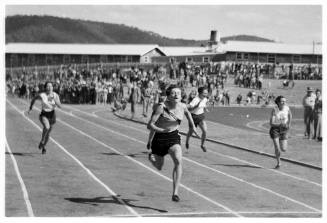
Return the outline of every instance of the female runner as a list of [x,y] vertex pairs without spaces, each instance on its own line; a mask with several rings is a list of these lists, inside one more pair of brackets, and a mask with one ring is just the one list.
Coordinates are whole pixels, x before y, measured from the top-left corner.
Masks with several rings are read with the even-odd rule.
[[36,100],[41,100],[42,111],[41,112],[39,118],[40,121],[43,126],[43,128],[41,140],[39,144],[39,148],[42,152],[42,154],[45,154],[46,152],[45,146],[48,142],[51,130],[56,121],[55,107],[57,106],[57,107],[61,108],[61,105],[59,97],[57,93],[53,92],[53,86],[51,82],[46,82],[44,86],[45,86],[45,92],[42,92],[32,99],[29,109],[28,114],[30,113]]
[[279,96],[275,99],[275,103],[278,105],[272,110],[270,120],[271,129],[270,127],[270,137],[272,138],[274,145],[277,164],[275,168],[278,169],[280,166],[280,159],[281,151],[285,152],[287,149],[287,143],[288,133],[291,125],[292,115],[290,109],[286,104],[286,98],[283,96]]
[[170,155],[174,163],[173,174],[172,173],[173,183],[173,188],[172,201],[178,202],[180,199],[178,195],[178,191],[181,179],[182,173],[182,156],[181,141],[178,129],[182,120],[184,115],[186,116],[189,122],[190,127],[194,130],[195,134],[197,135],[193,121],[189,112],[185,104],[181,103],[181,91],[176,85],[172,85],[167,88],[166,92],[167,98],[165,102],[158,105],[155,111],[154,111],[148,124],[148,128],[155,131],[155,133],[151,145],[152,153],[155,159],[154,160],[150,159],[153,165],[159,170],[161,170],[164,162],[164,156],[168,154]]

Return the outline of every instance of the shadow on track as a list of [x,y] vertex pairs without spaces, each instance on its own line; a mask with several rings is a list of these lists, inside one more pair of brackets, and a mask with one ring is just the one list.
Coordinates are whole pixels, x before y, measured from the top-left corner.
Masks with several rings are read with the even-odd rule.
[[5,152],[6,155],[10,155],[11,154],[15,156],[28,156],[33,157],[33,154],[41,154],[39,153],[23,153],[15,152],[11,153],[9,152]]
[[[106,197],[84,198],[65,198],[65,200],[66,200],[77,203],[89,204],[94,206],[98,206],[99,203],[116,204],[122,205],[122,203],[117,199],[121,196],[119,195],[116,196]],[[158,209],[150,207],[137,205],[130,203],[137,200],[128,199],[124,199],[120,198],[121,200],[125,202],[127,206],[135,208],[139,208],[152,210],[157,211],[161,213],[167,213],[168,211],[166,210]]]
[[[148,154],[148,152],[141,152],[139,153],[135,153],[127,154],[127,156],[135,158],[136,157],[145,157],[143,156]],[[122,155],[114,152],[109,152],[111,153],[102,153],[100,154],[111,156],[116,156],[114,155],[120,156]]]
[[235,167],[239,168],[243,167],[254,168],[262,169],[262,167],[250,165],[245,165],[231,164],[211,164],[214,165],[222,166],[231,167]]
[[115,156],[115,155],[119,156],[122,155],[114,152],[109,152],[111,153],[102,153],[100,154],[111,156]]

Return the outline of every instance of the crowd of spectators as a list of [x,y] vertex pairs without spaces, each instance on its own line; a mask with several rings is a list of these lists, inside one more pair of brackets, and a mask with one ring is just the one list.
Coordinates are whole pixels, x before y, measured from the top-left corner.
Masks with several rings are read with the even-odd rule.
[[[143,115],[147,116],[148,110],[150,105],[158,101],[161,94],[169,83],[175,83],[181,87],[184,93],[184,98],[188,97],[187,93],[201,86],[207,87],[209,95],[209,103],[213,106],[222,105],[226,106],[230,105],[232,100],[239,104],[268,104],[272,102],[275,96],[263,88],[263,82],[265,78],[283,78],[287,77],[287,80],[302,79],[321,79],[321,68],[317,66],[309,65],[296,66],[292,64],[286,66],[282,66],[267,64],[245,63],[225,63],[211,63],[193,64],[181,63],[177,65],[155,66],[144,68],[133,67],[123,68],[110,68],[104,69],[99,66],[92,69],[78,69],[72,66],[62,66],[51,73],[31,71],[33,72],[23,72],[15,78],[7,77],[6,83],[7,93],[21,97],[30,99],[43,90],[44,83],[49,80],[53,81],[54,91],[58,93],[63,103],[76,104],[101,104],[105,105],[109,104],[113,105],[113,109],[117,109],[122,104],[131,103],[133,107],[138,103],[143,104]],[[241,88],[249,88],[249,92],[243,96],[240,93],[236,98],[232,99],[229,90],[224,88],[228,78],[233,78],[235,85]],[[261,91],[258,95],[255,90]]]

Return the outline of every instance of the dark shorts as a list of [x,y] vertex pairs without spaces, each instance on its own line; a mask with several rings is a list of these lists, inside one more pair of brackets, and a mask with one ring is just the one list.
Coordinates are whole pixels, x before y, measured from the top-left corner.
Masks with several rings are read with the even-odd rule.
[[44,117],[47,118],[51,126],[52,125],[56,123],[56,115],[54,110],[49,112],[47,112],[43,110],[42,110],[40,114],[40,118],[41,120],[43,116]]
[[288,137],[288,128],[284,127],[271,127],[270,131],[269,134],[270,132],[270,136],[272,139],[279,138],[281,140],[286,140]]
[[196,128],[205,118],[205,117],[204,113],[198,115],[194,114],[191,113],[193,121],[195,125]]
[[162,157],[168,154],[168,150],[173,146],[177,144],[181,145],[181,139],[178,130],[175,130],[175,131],[167,133],[158,133],[156,132],[152,141],[151,147],[152,151],[152,153]]

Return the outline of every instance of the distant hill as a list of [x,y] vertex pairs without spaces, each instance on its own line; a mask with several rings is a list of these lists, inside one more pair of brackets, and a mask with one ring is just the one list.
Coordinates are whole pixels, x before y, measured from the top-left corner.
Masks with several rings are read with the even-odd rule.
[[[25,16],[17,15],[6,17],[5,23],[5,35],[6,43],[24,42],[37,43],[77,43],[126,44],[157,44],[161,46],[200,46],[206,45],[208,40],[198,40],[176,39],[165,37],[150,31],[145,31],[137,28],[119,24],[89,21],[49,16]],[[233,40],[254,41],[259,41],[272,42],[272,40],[254,36],[244,35],[238,35],[234,36],[221,38],[221,41]],[[209,37],[210,30],[208,30],[208,39]]]

